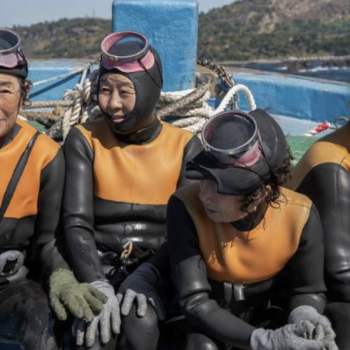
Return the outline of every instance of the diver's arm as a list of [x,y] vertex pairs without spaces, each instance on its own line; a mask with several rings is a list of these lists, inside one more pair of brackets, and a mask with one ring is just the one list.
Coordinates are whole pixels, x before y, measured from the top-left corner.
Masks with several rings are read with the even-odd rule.
[[187,163],[192,159],[202,150],[202,146],[201,142],[197,136],[195,135],[194,134],[187,144],[184,150],[184,154],[182,166],[179,178],[177,185],[177,189],[192,182],[194,181],[186,178],[185,173]]
[[171,265],[178,294],[179,294],[180,304],[187,319],[192,326],[219,340],[233,345],[242,349],[250,349],[250,337],[255,328],[246,323],[219,306],[215,300],[210,299],[209,295],[211,288],[208,282],[206,271],[206,267],[201,255],[197,236],[193,222],[181,200],[172,195],[168,205],[168,241]]
[[303,229],[297,251],[289,261],[285,267],[289,273],[290,286],[291,290],[290,309],[292,310],[300,306],[312,306],[321,314],[323,314],[326,302],[326,298],[324,294],[326,290],[323,274],[324,260],[324,253],[323,236],[321,222],[315,205],[312,205],[308,219]]
[[171,271],[171,269],[169,259],[168,243],[166,241],[161,247],[148,261],[150,263],[154,266],[155,266],[159,273],[161,281],[163,281],[169,278]]
[[79,281],[84,282],[91,282],[105,278],[97,251],[94,235],[93,182],[93,155],[91,147],[81,132],[76,128],[72,128],[66,139],[64,148],[66,159],[66,180],[63,203],[63,221],[65,240],[65,248],[72,268]]
[[59,150],[54,159],[41,170],[40,190],[38,200],[38,213],[35,226],[35,234],[33,248],[33,252],[34,256],[39,256],[45,277],[49,275],[55,270],[62,268],[69,268],[62,255],[63,247],[61,234],[57,228],[59,222],[62,197],[64,185],[65,163],[62,150]]
[[[186,146],[184,150],[183,164],[182,165],[180,176],[178,181],[177,188],[181,187],[193,181],[185,178],[185,173],[187,162],[197,155],[202,149],[202,145],[199,139],[196,135],[194,135],[189,141]],[[167,243],[165,243],[149,261],[151,263],[157,268],[160,273],[162,280],[166,279],[171,272]]]
[[297,191],[306,195],[313,201],[317,208],[321,219],[324,233],[325,253],[325,277],[328,288],[332,297],[339,301],[350,301],[350,175],[341,165],[333,163],[326,163],[317,166],[310,171],[299,186]]

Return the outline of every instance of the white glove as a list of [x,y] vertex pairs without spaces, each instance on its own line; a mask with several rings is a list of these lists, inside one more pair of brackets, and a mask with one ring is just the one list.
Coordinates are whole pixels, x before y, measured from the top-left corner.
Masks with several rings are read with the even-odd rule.
[[120,313],[119,303],[115,295],[114,289],[107,281],[96,281],[91,283],[91,284],[107,296],[108,300],[100,314],[94,317],[94,318],[91,322],[87,322],[81,319],[75,319],[73,326],[73,334],[76,338],[76,343],[79,347],[84,344],[84,338],[86,347],[90,347],[95,343],[98,332],[98,324],[99,326],[100,341],[105,344],[108,343],[111,337],[111,329],[116,334],[120,333],[121,318]]

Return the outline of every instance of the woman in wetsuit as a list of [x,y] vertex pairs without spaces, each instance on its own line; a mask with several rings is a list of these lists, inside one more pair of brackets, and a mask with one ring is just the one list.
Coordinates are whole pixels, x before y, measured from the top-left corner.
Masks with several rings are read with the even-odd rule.
[[348,330],[350,323],[350,220],[349,212],[350,208],[350,125],[349,121],[346,125],[319,140],[311,146],[293,170],[291,179],[287,184],[288,188],[308,196],[314,203],[319,211],[324,233],[325,243],[325,279],[328,291],[327,295],[328,301],[325,312],[332,322],[335,331],[337,335],[336,341],[340,350],[346,350],[350,348],[350,338]]
[[248,114],[234,111],[221,113],[206,123],[202,133],[204,150],[187,164],[187,177],[201,181],[180,189],[172,196],[168,205],[168,241],[173,272],[181,307],[188,323],[186,327],[174,326],[183,331],[176,336],[183,339],[182,349],[225,349],[228,344],[238,349],[275,350],[306,349],[310,350],[337,349],[334,340],[334,333],[327,318],[322,315],[325,303],[323,273],[323,244],[322,229],[317,211],[311,201],[306,197],[281,187],[286,180],[290,171],[290,158],[285,138],[281,129],[272,117],[262,110],[256,110]]
[[[61,201],[63,192],[65,164],[63,154],[59,146],[48,137],[39,133],[32,127],[18,117],[19,110],[28,97],[30,84],[26,80],[28,73],[28,65],[24,55],[20,48],[20,37],[14,32],[0,28],[0,216],[0,349],[13,346],[31,350],[45,350],[58,349],[53,330],[53,316],[50,310],[45,287],[49,279],[51,291],[51,305],[60,320],[65,320],[70,310],[76,317],[92,319],[94,314],[103,308],[104,295],[90,286],[82,286],[77,282],[62,255],[62,242],[56,234],[60,213]],[[58,276],[60,280],[59,286],[56,284]]]
[[[98,102],[104,117],[100,120],[75,127],[69,133],[65,143],[65,151],[67,171],[63,210],[63,216],[67,254],[77,277],[81,282],[88,282],[103,291],[109,298],[104,310],[92,323],[75,322],[76,343],[84,347],[115,349],[117,338],[113,335],[120,332],[119,303],[124,316],[118,349],[155,349],[158,341],[157,313],[161,320],[164,316],[162,301],[157,292],[158,286],[170,276],[167,250],[164,244],[166,240],[165,222],[167,202],[173,192],[187,183],[184,174],[186,162],[202,149],[199,139],[188,132],[159,121],[156,115],[156,107],[163,83],[161,61],[155,50],[148,45],[147,39],[136,33],[120,32],[109,35],[103,42],[98,87]],[[130,264],[139,268],[123,282]],[[142,318],[136,316],[133,305],[137,306],[137,312]],[[147,301],[154,306],[147,308]],[[95,337],[99,328],[100,337]]]

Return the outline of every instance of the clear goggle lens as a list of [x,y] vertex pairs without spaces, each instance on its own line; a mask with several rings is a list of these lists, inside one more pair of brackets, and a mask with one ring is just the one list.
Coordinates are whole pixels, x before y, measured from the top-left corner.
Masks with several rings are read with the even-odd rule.
[[111,69],[116,68],[125,72],[132,72],[144,70],[144,68],[148,69],[152,68],[154,61],[154,56],[149,48],[149,44],[147,38],[137,32],[124,31],[122,32],[112,33],[103,40],[101,47],[102,51],[101,60],[101,64],[107,69]]
[[13,68],[17,66],[17,65],[25,60],[23,55],[20,49],[20,37],[14,32],[10,30],[6,29],[0,28],[0,66],[7,68]]
[[[240,111],[229,111],[218,114],[207,121],[202,130],[202,140],[205,151],[221,165],[227,167],[247,167],[251,166],[257,162],[261,156],[260,140],[258,128],[254,119],[247,113]],[[223,143],[230,147],[224,148],[217,145]],[[224,140],[216,140],[219,133]]]

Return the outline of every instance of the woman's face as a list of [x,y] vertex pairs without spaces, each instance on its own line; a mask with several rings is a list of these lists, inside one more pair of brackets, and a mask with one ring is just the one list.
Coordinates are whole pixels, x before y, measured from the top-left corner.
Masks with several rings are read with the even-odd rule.
[[246,212],[241,211],[242,202],[243,196],[226,195],[217,193],[217,185],[214,181],[204,180],[200,180],[199,183],[200,188],[199,199],[203,202],[206,212],[210,219],[216,222],[233,222],[243,218],[248,215]]
[[100,107],[107,117],[109,122],[112,126],[118,126],[119,124],[130,123],[129,117],[125,118],[135,107],[136,99],[136,93],[135,88],[131,80],[126,77],[125,76],[113,73],[107,73],[102,76],[100,80],[98,100]]
[[21,98],[20,85],[19,81],[17,77],[6,74],[0,73],[0,141],[1,143],[1,138],[8,134],[15,125],[21,103]]

